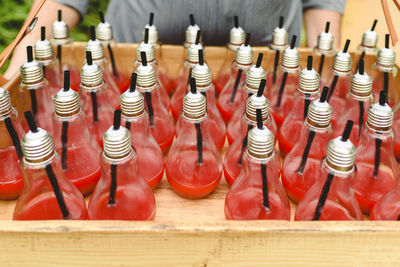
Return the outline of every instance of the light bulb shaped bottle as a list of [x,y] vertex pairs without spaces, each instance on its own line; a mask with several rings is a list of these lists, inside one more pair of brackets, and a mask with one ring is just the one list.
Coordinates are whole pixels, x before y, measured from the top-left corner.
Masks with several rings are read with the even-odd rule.
[[323,83],[321,84],[330,88],[328,95],[327,100],[333,109],[332,116],[332,122],[334,126],[344,110],[345,110],[346,96],[350,88],[351,78],[352,58],[348,51],[350,40],[346,40],[346,42],[343,50],[339,52],[335,55],[333,65],[329,73],[328,79],[328,83]]
[[136,69],[137,77],[137,90],[145,96],[145,108],[149,116],[149,122],[151,133],[163,152],[167,151],[173,142],[174,136],[174,126],[172,120],[167,110],[161,100],[160,92],[156,78],[156,73],[153,67],[147,64],[146,54],[142,51],[141,56],[142,64]]
[[241,90],[245,81],[245,75],[247,71],[251,66],[253,62],[253,50],[249,44],[250,37],[250,33],[247,33],[245,43],[239,47],[236,51],[236,56],[235,60],[232,65],[230,75],[228,81],[225,85],[220,94],[217,101],[217,106],[222,116],[226,122],[229,122],[235,111],[240,104],[242,97],[242,92]]
[[298,83],[300,68],[299,59],[300,61],[300,55],[298,51],[295,47],[297,36],[293,34],[291,42],[291,46],[285,49],[282,56],[282,61],[277,73],[277,80],[275,84],[273,84],[267,95],[270,101],[271,105],[271,112],[279,129],[284,120],[289,113],[292,108],[294,100],[294,96]]
[[307,68],[301,71],[299,78],[299,82],[297,87],[297,91],[294,96],[293,107],[279,129],[279,136],[278,136],[280,152],[283,157],[287,155],[298,142],[300,135],[303,123],[307,118],[308,109],[311,102],[319,98],[319,92],[320,76],[312,67],[313,57],[308,55]]
[[349,138],[352,143],[357,147],[359,142],[363,126],[367,120],[368,110],[370,106],[374,101],[374,97],[372,93],[372,80],[368,74],[364,72],[364,61],[361,59],[359,62],[358,72],[352,76],[350,89],[346,97],[346,102],[344,111],[337,121],[334,131],[334,137],[340,136],[343,131],[347,121],[351,119],[354,123],[352,132]]
[[290,207],[288,198],[279,179],[281,169],[279,157],[274,150],[274,134],[263,125],[261,109],[257,109],[257,127],[250,130],[248,136],[248,144],[243,156],[243,166],[239,176],[227,194],[225,201],[225,215],[226,219],[237,220],[290,220]]
[[134,63],[134,67],[133,72],[135,72],[138,67],[142,64],[141,59],[141,53],[144,52],[146,56],[147,61],[147,65],[148,64],[153,67],[156,72],[156,79],[160,90],[160,94],[162,102],[166,109],[168,110],[170,106],[170,100],[165,85],[160,78],[159,72],[158,69],[158,64],[156,60],[154,46],[150,43],[149,42],[149,29],[145,28],[145,34],[144,41],[139,44],[136,50],[136,60]]
[[108,88],[107,93],[109,100],[108,101],[112,104],[114,108],[118,108],[119,102],[120,90],[125,90],[126,86],[121,89],[118,86],[116,82],[116,78],[115,74],[119,75],[117,71],[114,72],[111,65],[105,56],[104,51],[103,45],[100,41],[96,39],[95,28],[94,26],[90,26],[90,38],[85,47],[85,52],[91,52],[92,58],[93,63],[99,66],[102,72],[102,76],[104,81]]
[[84,113],[80,106],[79,94],[70,88],[70,72],[64,71],[64,87],[55,95],[54,100],[55,111],[53,117],[53,132],[54,148],[61,158],[62,168],[65,177],[71,181],[83,195],[90,193],[94,188],[98,181],[101,173],[100,166],[100,160],[99,156],[101,152],[98,142],[90,135]]
[[82,67],[81,72],[80,99],[82,101],[88,128],[91,135],[95,137],[100,146],[103,146],[103,133],[107,130],[110,123],[113,119],[113,115],[114,107],[110,101],[108,92],[109,88],[103,81],[102,72],[99,66],[93,63],[91,52],[86,52],[86,64]]
[[393,113],[391,108],[386,102],[386,91],[381,91],[379,102],[371,105],[368,111],[368,118],[366,124],[363,128],[358,147],[356,159],[355,163],[358,171],[354,181],[354,185],[355,193],[361,208],[364,213],[369,214],[372,208],[378,200],[395,187],[400,171],[394,155],[393,144],[393,133],[392,129]]
[[76,187],[63,174],[60,160],[53,147],[52,139],[48,132],[36,126],[32,113],[29,111],[24,113],[29,125],[30,130],[24,137],[22,141],[23,157],[23,166],[24,188],[22,194],[18,199],[13,214],[13,220],[59,220],[63,219],[74,220],[83,220],[87,219],[86,203],[82,195]]
[[238,16],[234,16],[234,27],[230,31],[229,37],[229,41],[226,46],[226,51],[223,63],[217,73],[214,83],[217,94],[221,92],[225,85],[228,81],[230,76],[232,63],[234,62],[235,58],[236,50],[245,42],[245,38],[246,34],[242,27],[239,26],[239,21]]
[[62,20],[62,10],[58,10],[58,16],[57,20],[53,22],[52,29],[52,37],[50,41],[56,49],[56,57],[61,65],[60,76],[60,88],[61,86],[61,81],[62,71],[66,70],[70,70],[71,80],[71,88],[76,91],[80,90],[79,89],[80,79],[80,75],[79,70],[76,66],[74,60],[75,62],[75,57],[66,57],[62,58],[62,48],[63,46],[72,44],[73,42],[72,38],[70,38],[69,26],[66,22]]
[[277,127],[272,116],[269,111],[269,101],[263,94],[266,82],[263,78],[260,83],[258,92],[247,99],[246,104],[246,110],[241,119],[240,131],[239,135],[232,144],[225,155],[224,162],[224,173],[227,184],[232,185],[239,175],[242,167],[242,160],[243,153],[247,145],[248,133],[256,125],[256,110],[261,108],[262,114],[262,119],[265,126],[277,137]]
[[396,53],[389,46],[389,34],[385,34],[385,47],[379,50],[378,53],[375,64],[373,66],[373,70],[371,74],[373,81],[373,93],[376,99],[378,98],[380,90],[385,90],[387,94],[388,98],[388,104],[393,107],[395,103],[399,102],[400,96],[396,83],[396,77],[398,73],[398,70],[395,64],[396,57]]
[[95,31],[97,38],[102,44],[107,51],[105,54],[111,63],[112,77],[115,84],[117,86],[121,93],[129,86],[129,77],[117,69],[117,63],[114,55],[114,51],[116,47],[116,44],[113,38],[113,32],[111,24],[104,19],[104,13],[100,11],[99,13],[100,23],[96,26]]
[[326,98],[329,88],[324,86],[320,99],[312,102],[309,107],[306,120],[303,124],[300,135],[293,149],[287,154],[283,162],[281,179],[288,195],[297,204],[311,186],[317,181],[322,160],[326,155],[328,142],[331,140],[333,131],[331,124],[331,119],[332,107],[326,102]]
[[164,171],[164,161],[162,151],[150,132],[149,119],[148,115],[144,108],[144,98],[142,94],[136,90],[137,73],[132,73],[130,89],[123,93],[120,98],[123,124],[130,131],[131,137],[131,141],[137,155],[137,165],[141,167],[138,170],[138,174],[149,184],[151,188],[155,188],[162,179]]
[[[48,83],[43,74],[43,68],[38,62],[33,59],[33,55],[32,46],[27,46],[27,61],[20,67],[21,83],[21,88],[19,94],[23,112],[31,110],[39,126],[47,131],[51,134],[52,132],[52,126],[51,117],[53,110],[51,103],[52,101]],[[24,121],[22,121],[22,127],[26,133],[29,129],[28,124]]]
[[53,47],[51,43],[46,39],[46,27],[41,27],[41,39],[35,43],[34,48],[34,55],[35,59],[38,63],[42,65],[44,77],[45,77],[49,84],[49,92],[52,99],[54,96],[62,86],[62,66],[60,62],[54,55]]
[[274,52],[274,56],[269,58],[267,63],[268,69],[266,69],[267,75],[267,87],[270,88],[276,84],[279,65],[280,65],[281,55],[288,46],[288,34],[286,30],[283,26],[284,26],[284,17],[280,15],[279,20],[279,25],[274,30],[272,34],[272,41],[269,48]]
[[156,212],[156,205],[154,195],[150,187],[143,178],[139,175],[137,170],[138,166],[136,159],[136,154],[132,148],[129,130],[121,126],[121,111],[116,109],[113,124],[104,134],[104,148],[101,157],[101,177],[99,182],[96,186],[88,204],[88,215],[90,220],[154,220]]
[[[196,79],[196,86],[198,91],[206,97],[207,105],[207,114],[210,120],[209,127],[210,127],[209,131],[218,150],[221,150],[224,145],[225,141],[226,133],[226,127],[223,119],[216,106],[215,88],[213,84],[212,85],[211,70],[204,61],[203,51],[201,48],[199,51],[199,63],[192,70],[192,77]],[[182,113],[183,99],[182,97],[180,108],[180,112]],[[179,130],[179,124],[177,124],[176,131],[177,133]],[[173,107],[177,109],[177,106]],[[173,110],[172,106],[170,110]]]
[[330,22],[326,22],[325,30],[319,34],[317,44],[313,51],[314,65],[315,69],[318,71],[321,80],[324,85],[328,82],[328,77],[329,69],[332,66],[335,53],[333,47],[334,39],[333,35],[329,32]]
[[207,114],[206,101],[206,97],[202,94],[196,91],[196,83],[194,78],[191,78],[191,91],[185,96],[184,101],[183,109],[180,120],[178,121],[179,127],[179,131],[177,134],[177,138],[173,144],[166,158],[166,174],[168,181],[173,189],[179,194],[188,198],[201,198],[206,196],[216,189],[220,181],[222,173],[222,160],[209,131],[209,127],[210,119]]
[[[259,90],[260,83],[262,79],[266,79],[266,73],[262,67],[261,68],[261,63],[263,58],[263,54],[259,53],[256,65],[252,65],[246,73],[246,81],[243,86],[241,95],[242,99],[238,107],[234,113],[231,120],[230,120],[227,128],[228,130],[228,140],[231,145],[235,139],[240,135],[241,124],[241,120],[245,112],[247,99],[254,94],[257,94],[258,88]],[[266,90],[263,91],[266,92]]]
[[400,188],[398,180],[395,188],[390,191],[378,200],[373,207],[370,213],[369,220],[395,220],[400,221]]
[[199,50],[203,50],[203,57],[204,55],[204,50],[202,45],[200,42],[201,32],[200,29],[197,33],[195,43],[191,44],[187,49],[186,59],[183,65],[179,71],[180,75],[177,80],[175,91],[171,99],[171,111],[175,119],[178,119],[182,110],[182,103],[183,99],[187,92],[187,88],[189,84],[189,81],[192,76],[192,70],[199,62]]
[[397,134],[398,133],[400,133],[400,103],[399,103],[393,108],[394,116],[393,123],[392,128],[393,126],[393,132],[396,133],[395,135],[394,136],[394,150],[395,156],[397,161],[400,162],[400,134]]
[[22,191],[23,187],[23,180],[21,167],[21,163],[23,155],[20,141],[24,134],[16,109],[11,104],[10,96],[7,90],[0,88],[0,164],[0,199],[14,199],[18,197]]
[[[375,19],[371,28],[371,30],[368,30],[363,33],[362,40],[360,44],[359,44],[355,53],[355,58],[358,62],[361,60],[365,61],[364,62],[364,67],[366,72],[368,73],[372,73],[372,67],[376,60],[378,51],[377,44],[378,40],[378,36],[376,32],[375,33],[375,29],[377,22],[377,20]],[[356,65],[356,69],[353,73],[357,73],[359,63]]]
[[348,220],[363,220],[363,215],[354,193],[352,182],[357,174],[357,170],[354,165],[354,161],[356,153],[356,148],[348,138],[350,134],[353,122],[349,120],[342,136],[332,139],[328,145],[326,158],[323,161],[318,172],[316,174],[314,185],[308,190],[300,200],[296,210],[295,217],[295,221],[316,221],[333,220],[337,221]]

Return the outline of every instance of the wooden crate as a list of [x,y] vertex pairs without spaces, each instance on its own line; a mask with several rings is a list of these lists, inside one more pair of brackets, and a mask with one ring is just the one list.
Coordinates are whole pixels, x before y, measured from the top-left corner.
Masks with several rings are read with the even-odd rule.
[[[66,266],[115,266],[119,265],[154,266],[219,266],[224,265],[237,266],[283,265],[336,266],[369,266],[381,264],[400,266],[400,222],[311,222],[277,221],[225,221],[223,212],[224,202],[228,187],[223,177],[216,191],[206,198],[198,200],[191,200],[183,198],[174,193],[164,177],[159,187],[154,191],[157,203],[157,214],[154,222],[106,221],[10,221],[15,201],[0,201],[0,265],[23,265],[50,266],[56,264]],[[131,44],[117,44],[116,54],[118,67],[127,74],[131,72],[136,53],[136,46]],[[176,46],[163,46],[162,51],[165,62],[169,63],[170,77],[176,76],[179,65],[178,57],[183,57],[183,48]],[[207,47],[205,53],[207,62],[214,72],[222,61],[226,48]],[[76,63],[82,62],[84,54],[84,43],[77,43],[63,49],[64,60],[72,60]],[[19,78],[15,77],[7,86],[11,93],[14,104],[18,106],[17,97]],[[255,52],[264,52],[267,59],[274,55],[267,48],[254,48]],[[311,49],[301,49],[303,67],[306,56],[311,53]]]

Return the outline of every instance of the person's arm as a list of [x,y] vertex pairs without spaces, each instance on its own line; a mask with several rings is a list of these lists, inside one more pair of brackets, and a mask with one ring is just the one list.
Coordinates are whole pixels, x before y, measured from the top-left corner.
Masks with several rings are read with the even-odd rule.
[[63,20],[68,24],[71,30],[79,21],[80,15],[77,10],[71,7],[60,4],[51,0],[47,0],[37,15],[38,19],[37,23],[35,27],[31,33],[25,37],[15,49],[8,68],[4,75],[5,79],[10,79],[19,71],[19,67],[26,61],[26,47],[30,45],[34,45],[35,42],[40,39],[40,27],[45,25],[46,29],[46,38],[51,38],[52,34],[51,30],[53,22],[57,19],[57,10],[61,9],[63,16]]
[[303,0],[303,16],[305,28],[307,36],[307,47],[314,47],[317,43],[318,36],[323,30],[324,32],[326,22],[329,21],[330,23],[330,31],[334,38],[334,48],[338,48],[340,41],[340,35],[342,16],[345,7],[346,1],[344,0]]

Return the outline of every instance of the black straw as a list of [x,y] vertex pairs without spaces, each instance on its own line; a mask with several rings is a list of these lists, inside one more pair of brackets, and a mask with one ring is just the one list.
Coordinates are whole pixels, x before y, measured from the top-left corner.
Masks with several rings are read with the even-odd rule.
[[243,69],[239,69],[238,71],[234,85],[234,86],[231,97],[229,103],[232,104],[234,103],[235,96],[237,92],[238,87],[240,82],[243,71]]
[[323,53],[320,58],[320,62],[318,72],[320,75],[321,77],[323,69],[323,68],[325,57],[325,56]]
[[190,90],[192,94],[196,94],[197,93],[196,84],[196,79],[192,77],[190,79]]
[[62,21],[62,10],[59,9],[58,12],[58,21]]
[[346,141],[347,141],[350,136],[353,125],[354,124],[353,121],[349,120],[348,120],[345,127],[344,131],[341,138],[341,141],[345,142]]
[[62,121],[61,139],[62,147],[61,151],[62,169],[65,171],[67,168],[67,152],[68,134],[68,121],[64,120],[66,121]]
[[278,95],[278,99],[276,104],[276,108],[279,108],[281,104],[282,98],[284,91],[287,79],[288,74],[289,73],[285,71],[283,74],[283,75],[279,91]]
[[274,65],[273,76],[273,84],[275,84],[276,83],[277,71],[278,66],[279,62],[280,54],[280,50],[276,50],[275,53]]
[[57,44],[57,58],[59,62],[59,67],[61,73],[62,70],[62,60],[61,62],[62,56],[62,46],[61,44]]
[[380,138],[376,138],[375,141],[375,152],[374,163],[374,167],[373,176],[376,177],[378,173],[379,169],[381,154],[381,150],[382,140]]
[[319,220],[321,214],[327,198],[328,194],[330,190],[331,184],[334,177],[334,173],[333,172],[329,172],[327,179],[324,185],[317,205],[315,211],[314,215],[312,220],[315,221]]
[[117,78],[118,76],[117,67],[116,69],[116,64],[113,52],[111,46],[110,42],[109,44],[108,42],[107,47],[109,52],[111,64],[114,77]]
[[389,48],[389,44],[390,36],[391,35],[387,34],[385,36],[385,48],[389,49],[387,48]]
[[199,49],[198,52],[199,61],[199,65],[204,65],[204,56],[203,49]]
[[27,46],[27,62],[32,62],[33,60],[33,51],[32,46]]
[[28,91],[31,93],[30,94],[31,104],[33,115],[35,115],[36,117],[37,111],[37,105],[36,90],[32,89]]
[[131,92],[135,92],[137,79],[137,74],[133,72],[131,75],[130,89],[128,90]]
[[195,43],[196,45],[199,44],[201,35],[201,30],[198,30],[196,36]]
[[297,40],[297,36],[295,35],[293,35],[292,38],[290,48],[293,49],[295,48],[296,40]]
[[305,96],[304,102],[304,106],[303,117],[305,121],[306,118],[308,113],[308,109],[310,104],[310,94],[306,93]]
[[113,129],[114,130],[118,130],[120,129],[121,119],[121,110],[115,110],[114,112]]
[[347,39],[343,50],[343,53],[347,53],[350,43],[350,41],[351,40]]
[[384,90],[386,98],[386,100],[387,100],[389,93],[389,72],[385,71],[383,72],[384,76]]
[[92,65],[93,63],[92,57],[92,53],[90,51],[86,51],[86,59],[87,65]]
[[256,109],[256,114],[257,128],[261,130],[262,130],[264,126],[263,125],[262,110],[260,109]]
[[69,215],[70,215],[64,199],[63,194],[61,190],[54,172],[52,168],[51,164],[49,164],[45,166],[45,168],[46,172],[57,200],[58,205],[62,213],[64,219],[69,219]]
[[337,84],[337,83],[339,76],[336,74],[335,74],[331,84],[329,92],[327,97],[327,101],[329,102],[331,97],[332,97],[334,91]]
[[362,126],[364,122],[363,121],[364,114],[365,112],[364,107],[364,103],[363,101],[359,101],[359,131],[358,136],[360,137],[362,129]]
[[259,53],[258,56],[256,64],[256,68],[259,68],[261,65],[263,58],[263,53]]
[[329,31],[330,26],[330,22],[328,20],[326,23],[325,29],[325,33],[328,33]]
[[310,129],[305,149],[302,155],[301,163],[300,164],[297,173],[302,174],[304,170],[308,157],[311,147],[313,141],[315,136],[315,131],[311,129]]
[[46,29],[43,25],[41,28],[41,41],[44,41],[46,38]]
[[195,122],[195,126],[197,135],[197,147],[196,145],[198,156],[198,164],[202,164],[203,160],[203,156],[202,153],[203,147],[202,134],[201,129],[200,122]]
[[68,70],[64,71],[64,84],[63,91],[68,91],[70,87],[70,72],[71,71]]
[[5,119],[4,119],[7,130],[15,148],[17,156],[21,160],[23,156],[21,145],[19,138],[12,123],[12,122],[11,118],[7,116]]
[[105,23],[104,13],[101,11],[98,12],[101,23]]
[[149,40],[148,41],[149,37],[149,28],[145,28],[144,40],[144,44],[145,42],[147,44]]
[[263,162],[259,165],[261,165],[262,186],[263,194],[263,203],[264,207],[269,209],[270,208],[268,196],[268,191],[267,174],[267,167],[266,163]]
[[262,79],[259,86],[257,93],[257,97],[261,97],[263,94],[265,87],[266,84],[266,80],[264,79]]
[[194,16],[195,15],[191,14],[189,16],[190,21],[190,25],[193,26],[195,25],[195,21]]
[[327,96],[329,89],[327,86],[325,86],[322,91],[320,98],[320,101],[321,103],[326,101],[327,97]]
[[279,28],[282,28],[284,23],[284,18],[285,17],[281,16],[279,18]]
[[91,91],[93,92],[90,92],[91,96],[92,104],[93,122],[98,122],[98,108],[97,99],[97,95],[95,91]]
[[141,54],[141,58],[142,64],[143,66],[147,66],[147,61],[146,52],[142,51],[141,50],[140,56]]
[[249,44],[249,43],[251,35],[252,34],[248,33],[246,35],[245,44],[243,45],[248,46]]
[[149,119],[150,125],[152,128],[154,125],[154,113],[152,103],[152,99],[151,92],[145,92],[144,95],[145,95],[145,99],[148,110]]
[[29,128],[32,133],[34,133],[38,132],[37,126],[35,120],[31,111],[27,111],[23,113],[25,114],[24,115],[29,127]]
[[375,19],[371,28],[371,31],[374,31],[377,23],[378,22],[377,19]]
[[238,16],[234,16],[234,27],[237,28],[239,27],[239,21]]
[[117,165],[115,164],[111,164],[111,180],[109,197],[108,204],[110,205],[114,205],[115,203],[115,198],[117,187]]
[[149,16],[149,26],[152,26],[154,22],[154,14],[152,11]]
[[94,26],[90,26],[90,39],[93,41],[97,40],[96,39],[95,27]]
[[307,70],[312,70],[313,60],[313,56],[308,56],[307,59]]

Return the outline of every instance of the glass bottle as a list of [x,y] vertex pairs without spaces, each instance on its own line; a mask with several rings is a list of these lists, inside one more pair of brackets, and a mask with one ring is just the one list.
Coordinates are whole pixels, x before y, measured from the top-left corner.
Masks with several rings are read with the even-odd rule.
[[392,128],[393,126],[393,132],[396,133],[395,135],[394,136],[394,153],[397,161],[400,162],[400,134],[397,134],[398,133],[400,133],[400,103],[398,103],[393,109],[394,114],[394,118]]
[[110,123],[112,122],[114,107],[110,101],[108,92],[109,88],[107,84],[103,82],[102,73],[101,69],[97,64],[93,64],[91,52],[86,52],[86,63],[81,70],[81,82],[79,95],[82,102],[88,128],[90,133],[94,136],[102,148],[103,144],[103,133],[107,130]]
[[354,161],[356,153],[356,148],[348,138],[351,132],[352,122],[349,121],[342,136],[333,139],[329,142],[327,150],[327,156],[323,161],[318,172],[316,173],[315,182],[301,199],[297,207],[294,220],[298,221],[333,220],[337,221],[342,220],[363,220],[363,216],[360,208],[354,193],[352,182],[357,174],[357,170],[354,165]]
[[277,73],[276,83],[272,85],[271,90],[268,91],[267,96],[270,101],[271,105],[271,112],[274,117],[276,123],[279,128],[282,124],[284,119],[289,113],[292,108],[294,99],[294,95],[298,84],[298,79],[300,70],[300,66],[299,62],[300,56],[298,51],[295,47],[297,36],[293,35],[291,42],[291,46],[287,48],[283,51],[282,57],[282,61],[279,69]]
[[165,106],[162,104],[159,87],[156,81],[156,74],[154,68],[147,63],[146,54],[142,51],[141,56],[142,64],[136,69],[137,77],[137,90],[145,96],[145,108],[149,116],[149,123],[151,132],[154,138],[159,145],[163,152],[167,151],[173,142],[174,136],[174,127],[173,122]]
[[41,39],[35,43],[34,48],[34,53],[35,59],[38,63],[42,65],[44,77],[48,81],[49,87],[49,93],[52,99],[54,96],[62,86],[62,72],[61,74],[62,67],[59,60],[54,56],[52,44],[46,39],[45,27],[41,27]]
[[242,93],[241,89],[245,81],[245,74],[251,66],[253,62],[253,50],[249,44],[250,37],[250,33],[247,33],[245,43],[239,47],[236,51],[236,58],[232,65],[230,75],[228,80],[221,92],[218,98],[217,102],[217,106],[225,122],[229,122],[235,111],[238,107],[242,98]]
[[178,73],[180,73],[176,82],[176,86],[175,91],[171,99],[171,112],[176,120],[179,118],[182,107],[182,101],[184,97],[187,92],[187,88],[189,84],[190,77],[192,76],[192,70],[199,62],[199,50],[205,51],[204,50],[202,45],[199,41],[202,32],[198,31],[195,43],[191,44],[187,49],[187,55],[186,59],[183,64]]
[[396,55],[394,51],[389,47],[389,34],[385,34],[385,47],[379,50],[375,64],[372,66],[373,70],[371,74],[373,81],[373,93],[376,99],[378,98],[380,90],[384,89],[387,93],[388,99],[388,103],[391,107],[395,105],[394,104],[399,102],[400,94],[397,87],[396,82],[396,77],[398,73],[398,69],[395,65]]
[[328,81],[332,81],[329,83],[322,83],[323,86],[328,86],[330,89],[328,95],[327,100],[333,109],[332,116],[332,121],[334,128],[337,121],[345,109],[345,102],[346,96],[350,88],[351,80],[351,75],[352,59],[351,55],[347,52],[351,40],[347,40],[345,45],[343,51],[340,51],[335,55],[333,65],[331,69],[328,74]]
[[[215,88],[213,84],[212,85],[211,71],[207,65],[204,61],[202,48],[199,52],[199,63],[192,70],[192,77],[196,79],[196,86],[199,92],[206,97],[207,105],[207,114],[210,120],[209,125],[210,128],[209,131],[218,150],[221,150],[225,143],[226,131],[226,127],[222,117],[217,108],[216,105]],[[182,111],[183,102],[183,98],[182,98],[180,107],[174,107]],[[179,124],[177,124],[176,132],[180,131],[178,128]]]
[[[33,60],[33,55],[32,46],[27,46],[27,61],[20,67],[21,83],[21,88],[19,93],[22,110],[25,111],[31,110],[39,126],[47,131],[51,134],[52,132],[52,125],[51,116],[54,108],[51,106],[52,100],[50,94],[49,86],[47,80],[44,78],[42,66],[37,61]],[[29,129],[26,121],[22,121],[22,127],[26,133]]]
[[367,120],[368,109],[373,102],[374,102],[374,98],[372,92],[372,80],[368,74],[364,72],[364,62],[361,58],[359,66],[358,72],[352,76],[350,89],[346,97],[345,111],[342,114],[337,121],[336,126],[334,130],[334,137],[339,136],[344,129],[347,120],[352,120],[354,123],[352,132],[349,138],[352,143],[357,147],[362,130],[362,126]]
[[[227,128],[229,133],[227,134],[229,143],[232,144],[235,139],[240,135],[241,120],[245,111],[247,99],[254,94],[257,94],[262,79],[266,79],[266,73],[261,66],[263,55],[262,53],[259,53],[256,65],[252,65],[246,73],[246,81],[243,86],[241,95],[242,99],[238,107],[234,113],[229,123]],[[261,94],[266,94],[265,85]]]
[[18,199],[13,214],[13,220],[47,220],[74,219],[82,220],[87,219],[86,203],[82,195],[74,185],[63,174],[60,160],[53,147],[52,139],[48,132],[36,126],[31,111],[24,113],[29,124],[30,130],[24,137],[22,141],[22,146],[24,155],[22,169],[23,167],[24,187],[22,194]]
[[11,104],[10,96],[7,90],[0,87],[0,163],[0,199],[4,200],[11,199],[15,199],[19,196],[23,189],[23,180],[21,166],[22,155],[22,150],[20,141],[24,134],[17,112]]
[[312,68],[313,56],[308,56],[307,66],[299,75],[299,82],[294,97],[293,105],[291,110],[279,129],[279,136],[278,136],[280,152],[283,157],[287,155],[298,141],[303,123],[307,119],[308,108],[311,102],[319,98],[319,93],[320,75]]
[[239,136],[235,139],[225,155],[224,162],[224,174],[228,185],[232,185],[233,183],[239,175],[242,167],[242,156],[245,149],[247,145],[247,140],[248,132],[255,126],[256,120],[256,110],[259,109],[262,111],[262,119],[265,126],[277,137],[277,127],[269,111],[269,103],[268,99],[264,96],[262,92],[265,87],[266,80],[262,79],[260,84],[258,93],[253,95],[247,99],[246,104],[246,110],[241,119],[240,130]]
[[78,93],[74,91],[70,88],[70,82],[69,71],[64,71],[64,87],[55,95],[54,100],[55,111],[53,115],[53,130],[54,148],[61,157],[62,169],[65,177],[71,181],[83,195],[90,193],[97,183],[100,177],[100,161],[99,157],[101,150],[98,143],[92,137],[89,133],[84,113],[81,109]]
[[212,139],[209,129],[209,124],[210,120],[207,114],[206,107],[206,97],[196,91],[195,79],[193,77],[190,82],[191,86],[191,90],[184,98],[183,110],[179,122],[179,130],[176,141],[173,144],[166,158],[166,174],[168,181],[173,189],[182,196],[189,198],[201,198],[206,196],[216,189],[220,181],[222,173],[222,162],[221,157]]
[[[362,37],[362,41],[358,46],[356,51],[355,52],[355,57],[358,61],[363,60],[365,65],[364,67],[366,72],[368,73],[372,73],[372,66],[375,62],[377,57],[378,50],[377,46],[378,36],[376,32],[374,31],[376,26],[377,20],[375,19],[371,29],[364,32]],[[356,73],[359,64],[357,64],[354,73]]]
[[132,72],[132,75],[130,89],[123,93],[120,98],[122,114],[122,119],[125,126],[130,132],[131,136],[131,141],[137,155],[137,165],[141,167],[138,169],[138,173],[153,189],[158,185],[162,178],[164,173],[164,160],[162,152],[159,146],[151,134],[149,124],[149,118],[147,113],[144,109],[144,98],[142,94],[136,90],[136,84],[137,74]]
[[288,198],[279,179],[281,169],[279,158],[274,150],[274,134],[263,125],[261,110],[257,109],[257,127],[250,130],[248,134],[248,144],[243,156],[243,165],[239,176],[229,191],[226,197],[224,210],[226,219],[237,220],[290,220],[290,207]]
[[393,133],[392,129],[393,113],[389,105],[385,103],[386,99],[385,91],[381,91],[379,103],[372,104],[368,111],[368,118],[366,124],[363,128],[359,144],[355,163],[358,170],[357,176],[355,177],[354,184],[355,193],[361,208],[364,213],[369,214],[372,208],[378,200],[395,187],[400,171],[394,155],[393,144]]
[[101,155],[101,177],[99,182],[95,188],[88,205],[88,211],[89,219],[96,220],[154,220],[156,212],[156,205],[154,195],[150,187],[143,178],[138,175],[137,167],[136,156],[131,144],[131,137],[128,129],[120,126],[121,118],[121,110],[116,110],[114,117],[114,124],[104,133],[104,149]]
[[314,66],[316,70],[318,70],[319,76],[320,74],[320,79],[323,84],[327,84],[328,80],[328,76],[329,70],[333,64],[333,60],[334,58],[335,52],[333,48],[334,39],[333,35],[329,32],[330,22],[326,22],[325,31],[320,33],[318,37],[317,46],[313,49]]
[[394,189],[393,189],[378,200],[373,207],[371,211],[369,219],[372,220],[400,220],[400,195],[399,180],[397,180],[397,183]]
[[227,82],[228,82],[231,70],[231,66],[235,59],[236,50],[245,42],[245,31],[239,25],[238,16],[234,16],[234,27],[230,30],[229,41],[226,46],[226,53],[224,59],[224,61],[218,71],[215,80],[214,78],[214,83],[217,94],[221,92]]
[[326,97],[329,89],[325,86],[319,100],[312,101],[308,109],[307,118],[302,126],[300,135],[292,150],[287,154],[283,162],[281,179],[288,195],[293,202],[298,203],[303,196],[308,190],[319,178],[318,174],[323,159],[326,155],[328,142],[332,137],[333,132],[331,122],[332,107],[326,101]]

